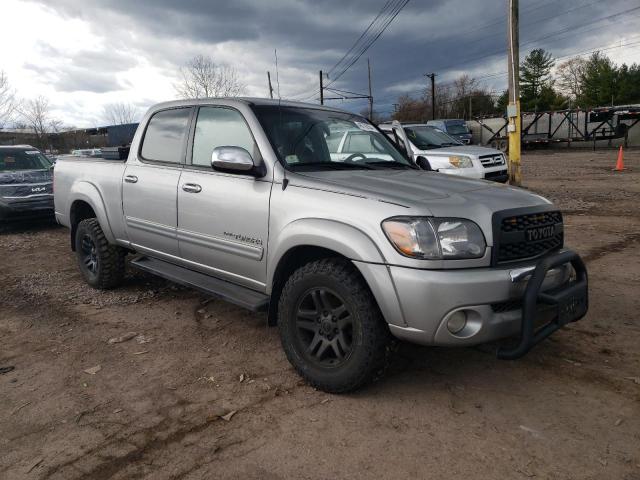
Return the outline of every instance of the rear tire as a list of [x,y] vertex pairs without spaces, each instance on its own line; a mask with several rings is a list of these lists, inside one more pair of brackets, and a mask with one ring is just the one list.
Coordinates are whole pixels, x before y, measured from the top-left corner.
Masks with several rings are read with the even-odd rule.
[[106,238],[96,218],[82,220],[78,225],[75,237],[76,255],[81,273],[88,284],[97,289],[110,289],[119,286],[124,278],[126,249],[110,244]]
[[391,335],[372,294],[362,278],[350,262],[335,257],[311,262],[296,270],[286,282],[279,300],[278,309],[278,324],[282,345],[289,361],[300,375],[312,386],[329,393],[342,393],[355,390],[382,374],[386,363]]

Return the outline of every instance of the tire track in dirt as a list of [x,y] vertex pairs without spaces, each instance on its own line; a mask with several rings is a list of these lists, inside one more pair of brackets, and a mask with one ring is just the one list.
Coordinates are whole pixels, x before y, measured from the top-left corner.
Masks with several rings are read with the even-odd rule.
[[640,242],[640,232],[633,232],[628,234],[624,234],[621,239],[592,249],[588,250],[586,254],[582,256],[583,262],[588,263],[600,259],[609,254],[622,252],[633,245]]
[[[171,448],[171,446],[183,441],[187,435],[200,434],[211,428],[225,429],[224,436],[229,435],[227,431],[236,432],[243,428],[242,424],[227,422],[217,417],[172,430],[168,435],[162,435],[173,426],[176,421],[170,417],[170,411],[177,407],[199,404],[180,398],[176,403],[162,407],[157,411],[163,416],[163,420],[149,427],[131,431],[125,428],[113,433],[103,442],[85,451],[80,455],[62,463],[49,467],[42,478],[46,480],[91,478],[93,480],[107,480],[129,467],[132,467],[139,463],[148,455]],[[290,385],[276,387],[273,391],[242,407],[234,416],[244,414],[263,413],[266,406],[282,398],[282,393],[286,392],[290,395],[303,385],[299,380]],[[216,444],[215,455],[232,447],[242,444],[249,439],[255,439],[258,435],[274,428],[273,423],[263,422],[262,427],[245,432],[243,437]],[[120,456],[105,457],[98,454],[102,450],[121,447],[128,445],[136,447],[132,451]],[[322,404],[322,399],[312,402],[303,402],[299,406],[279,411],[281,418],[302,409],[306,409]],[[79,464],[92,455],[103,460],[88,471],[82,470]],[[214,463],[215,459],[202,463],[172,477],[178,479],[183,477],[207,464]],[[143,443],[136,444],[134,438],[144,437]],[[206,405],[203,404],[202,413],[206,413]],[[83,472],[76,476],[71,472]]]

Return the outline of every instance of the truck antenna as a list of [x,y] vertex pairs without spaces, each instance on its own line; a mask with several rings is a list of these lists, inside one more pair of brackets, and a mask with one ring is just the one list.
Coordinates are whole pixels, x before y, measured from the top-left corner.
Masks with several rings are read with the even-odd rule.
[[[281,101],[278,64],[277,49],[274,49],[275,62],[276,74],[276,79],[278,99],[278,103],[279,117],[280,129],[282,126],[282,120]],[[283,172],[282,189],[283,191],[287,188],[289,181],[286,175],[287,173],[286,164],[283,164]]]

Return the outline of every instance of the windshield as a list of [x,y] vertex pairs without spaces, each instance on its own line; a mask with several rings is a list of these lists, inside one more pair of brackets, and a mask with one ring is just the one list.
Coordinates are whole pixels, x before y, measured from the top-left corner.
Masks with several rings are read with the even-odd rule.
[[386,137],[365,119],[357,115],[318,109],[282,106],[253,106],[258,118],[281,162],[293,170],[347,169],[400,168],[415,168],[412,163],[397,150]]
[[42,153],[36,150],[10,149],[0,149],[0,172],[30,170],[41,170],[50,168],[52,164]]
[[466,134],[470,133],[466,125],[462,123],[447,123],[446,125],[447,133],[457,135],[462,134]]
[[443,147],[448,146],[461,145],[458,141],[448,135],[441,130],[430,126],[416,126],[412,127],[403,127],[409,139],[418,149],[423,150]]

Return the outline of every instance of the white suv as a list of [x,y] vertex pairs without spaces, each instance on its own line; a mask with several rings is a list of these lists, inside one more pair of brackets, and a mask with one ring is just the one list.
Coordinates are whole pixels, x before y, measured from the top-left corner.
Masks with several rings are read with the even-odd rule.
[[[491,180],[505,183],[508,179],[507,163],[504,155],[501,151],[489,148],[462,144],[438,128],[424,124],[403,124],[396,121],[392,123],[379,125],[379,128],[412,157],[417,164],[423,168],[450,174],[463,176],[471,178]],[[405,147],[409,143],[410,151]]]

